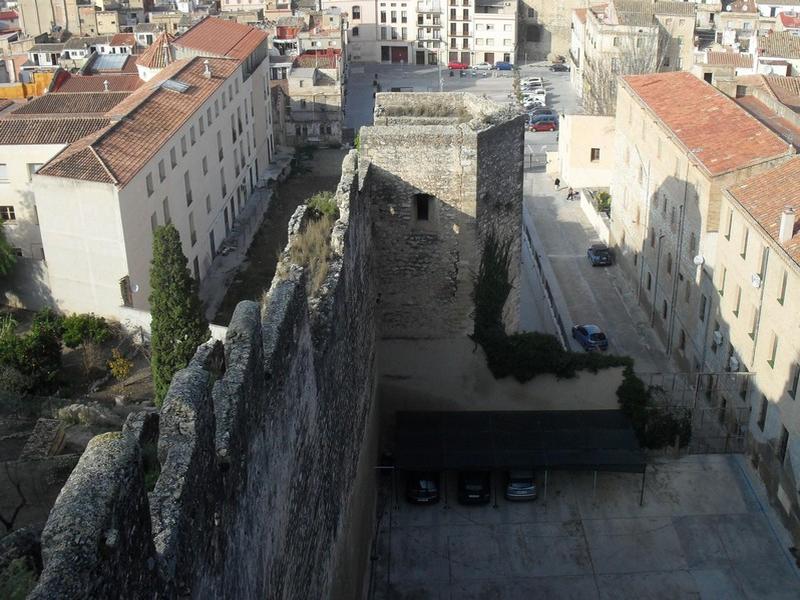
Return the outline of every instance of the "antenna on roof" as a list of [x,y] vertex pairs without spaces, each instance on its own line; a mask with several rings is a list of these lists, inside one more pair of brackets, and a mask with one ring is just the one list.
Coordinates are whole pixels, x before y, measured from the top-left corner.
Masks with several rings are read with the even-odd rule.
[[104,91],[107,92],[109,91],[109,82],[107,79],[103,81]]
[[204,69],[203,76],[208,79],[212,78],[212,73],[210,67],[210,65],[208,59],[207,59],[203,61]]

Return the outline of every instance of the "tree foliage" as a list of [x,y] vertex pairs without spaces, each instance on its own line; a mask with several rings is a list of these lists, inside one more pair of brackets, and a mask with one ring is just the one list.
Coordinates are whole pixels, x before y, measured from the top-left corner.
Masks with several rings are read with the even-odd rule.
[[38,313],[34,318],[30,331],[24,335],[18,337],[14,331],[14,327],[7,322],[0,328],[0,362],[13,376],[13,388],[22,386],[28,389],[20,390],[16,389],[7,391],[47,391],[53,386],[61,366],[61,341],[62,327],[60,317],[51,310],[47,309]]
[[153,257],[150,274],[151,292],[149,299],[152,317],[151,330],[152,370],[156,403],[160,405],[165,396],[174,373],[187,366],[198,346],[207,341],[210,336],[208,325],[203,313],[203,308],[198,296],[197,283],[191,276],[187,264],[187,260],[182,251],[179,233],[172,224],[156,229],[153,242]]

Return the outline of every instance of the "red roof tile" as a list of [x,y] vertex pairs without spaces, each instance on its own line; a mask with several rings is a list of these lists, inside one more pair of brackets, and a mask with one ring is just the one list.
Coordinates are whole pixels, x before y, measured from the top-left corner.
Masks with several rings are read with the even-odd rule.
[[713,66],[732,66],[742,68],[752,68],[754,63],[754,55],[735,52],[713,51],[706,52],[706,64]]
[[133,33],[118,33],[113,36],[110,42],[110,46],[134,46],[136,42],[135,37]]
[[166,32],[162,32],[147,49],[137,59],[137,65],[150,69],[160,69],[175,61],[175,53],[172,44],[175,38],[170,34]]
[[195,50],[212,56],[227,57],[243,61],[264,42],[269,38],[267,32],[231,21],[208,17],[200,21],[175,40],[175,46]]
[[634,96],[639,98],[698,160],[711,176],[715,176],[793,152],[792,147],[716,88],[687,72],[673,72],[656,74],[627,76],[621,79],[621,85],[630,89]]
[[132,92],[144,83],[137,74],[131,74],[113,75],[109,74],[107,75],[74,75],[65,79],[55,91],[62,93],[95,92],[101,92],[105,91],[104,82],[108,82],[110,92]]
[[796,221],[792,238],[782,244],[779,240],[779,225],[782,212],[787,207],[791,207],[800,213],[800,157],[795,157],[777,167],[754,176],[741,183],[730,188],[728,192],[759,224],[769,236],[785,250],[794,261],[800,263],[800,219]]
[[40,116],[53,116],[70,115],[75,116],[104,114],[127,97],[129,92],[65,93],[49,93],[34,99],[22,105],[8,116],[12,118],[26,118]]
[[[197,57],[173,62],[107,114],[114,122],[108,127],[70,146],[44,166],[38,173],[44,175],[102,182],[124,186],[131,181],[153,156],[199,109],[204,102],[238,69],[239,61],[216,58],[208,59],[213,75],[210,79],[203,76],[205,58]],[[161,82],[171,78],[177,79],[189,86],[185,92],[170,91],[161,87]]]
[[736,102],[783,139],[792,144],[796,149],[800,150],[800,128],[787,119],[783,118],[772,110],[766,105],[753,96],[746,96],[736,99]]
[[0,145],[33,145],[56,144],[70,144],[110,124],[108,118],[64,118],[12,119],[4,118],[0,119]]
[[796,14],[792,14],[785,12],[783,12],[778,15],[780,19],[782,26],[787,29],[800,28],[800,15]]

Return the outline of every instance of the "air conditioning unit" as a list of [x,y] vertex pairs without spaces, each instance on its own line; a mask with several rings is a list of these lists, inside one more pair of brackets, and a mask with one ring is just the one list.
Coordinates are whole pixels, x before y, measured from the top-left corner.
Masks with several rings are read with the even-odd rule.
[[720,330],[715,330],[713,333],[713,339],[715,344],[719,345],[721,344],[723,340],[723,336]]

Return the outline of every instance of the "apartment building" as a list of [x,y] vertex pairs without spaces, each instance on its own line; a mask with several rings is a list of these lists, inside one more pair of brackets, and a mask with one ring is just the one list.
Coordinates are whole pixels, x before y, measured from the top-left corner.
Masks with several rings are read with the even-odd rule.
[[517,14],[518,2],[508,0],[474,0],[474,53],[472,59],[473,64],[483,62],[494,64],[499,61],[515,63],[517,47]]
[[[784,162],[793,155],[795,149],[717,89],[686,72],[623,77],[620,81],[616,119],[615,168],[612,180],[611,238],[617,248],[618,262],[636,288],[640,302],[647,308],[651,325],[665,344],[668,352],[684,370],[697,371],[708,367],[707,339],[717,327],[713,319],[720,274],[717,264],[720,252],[717,246],[722,190]],[[674,102],[675,89],[681,89],[681,102]]]
[[[202,294],[215,259],[240,220],[263,214],[256,188],[273,155],[266,34],[260,30],[217,19],[205,19],[173,43],[177,57],[130,95],[104,112],[99,123],[81,124],[89,129],[83,136],[45,137],[50,144],[38,154],[20,157],[34,166],[29,184],[22,181],[20,190],[35,200],[35,211],[25,205],[25,196],[9,205],[23,217],[17,218],[19,230],[30,230],[32,221],[38,222],[42,254],[46,259],[46,300],[66,311],[90,311],[118,319],[122,306],[147,311],[152,238],[154,228],[169,221],[178,228],[192,273],[200,281]],[[13,168],[18,180],[26,178],[21,162]],[[69,118],[63,127],[71,131],[77,128]],[[53,113],[48,120],[55,124],[62,115]]]
[[286,114],[276,119],[285,124],[286,143],[298,146],[310,144],[340,144],[342,140],[343,115],[342,110],[342,69],[340,55],[302,55],[296,58],[289,72],[285,92],[287,100],[283,107]]
[[616,103],[616,80],[619,75],[672,71],[692,68],[693,60],[695,20],[695,5],[687,2],[623,0],[616,0],[606,5],[598,5],[575,11],[574,22],[580,31],[580,35],[573,35],[570,54],[571,67],[581,76],[573,75],[573,83],[587,104],[587,109],[594,114],[613,114]]
[[559,2],[551,2],[547,0],[519,0],[518,12],[519,16],[518,51],[521,62],[539,61],[560,56],[566,57],[569,52],[573,31],[571,26],[573,11],[586,5],[583,1],[575,0],[566,0]]
[[321,7],[323,11],[334,8],[338,9],[345,23],[344,27],[348,59],[354,62],[379,62],[381,59],[379,42],[381,27],[378,22],[377,2],[373,0],[365,2],[361,0],[322,0]]
[[795,532],[800,531],[800,513],[798,509],[800,473],[800,342],[794,333],[800,325],[800,229],[796,211],[800,211],[800,157],[795,157],[774,168],[760,173],[724,191],[721,197],[721,229],[718,241],[716,288],[718,295],[713,314],[716,329],[707,339],[709,366],[714,370],[748,371],[754,374],[738,391],[722,399],[724,409],[751,407],[749,429],[752,441],[750,450],[772,498],[777,499]]

